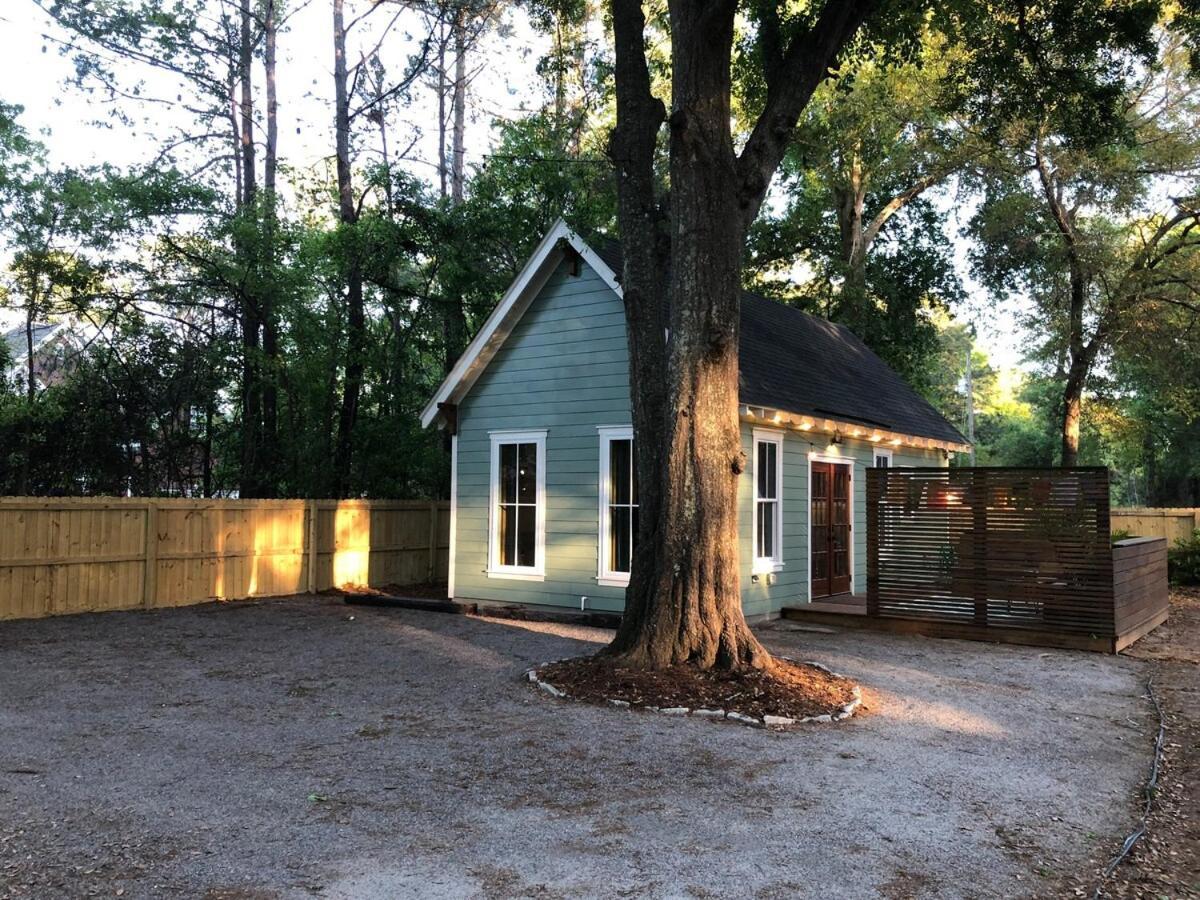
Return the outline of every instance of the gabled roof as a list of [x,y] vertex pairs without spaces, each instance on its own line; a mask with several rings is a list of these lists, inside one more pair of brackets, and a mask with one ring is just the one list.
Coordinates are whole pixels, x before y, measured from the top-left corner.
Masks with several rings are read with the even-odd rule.
[[541,241],[523,268],[421,413],[422,427],[429,427],[437,418],[441,404],[457,404],[473,385],[538,293],[566,255],[568,247],[577,252],[618,295],[623,295],[614,271],[560,218]]
[[[3,339],[6,345],[9,357],[14,363],[24,360],[27,354],[27,341],[26,328],[22,325],[4,332]],[[33,347],[35,351],[61,328],[61,325],[42,323],[35,323],[32,328]]]
[[[818,429],[860,424],[866,433],[920,437],[965,450],[969,445],[961,433],[847,328],[750,292],[743,292],[741,305],[739,402],[744,406],[797,415]],[[607,241],[595,251],[560,221],[549,233],[421,416],[426,427],[436,419],[439,403],[456,403],[469,389],[563,256],[562,243],[574,248],[620,296],[619,274],[622,269],[619,245]]]

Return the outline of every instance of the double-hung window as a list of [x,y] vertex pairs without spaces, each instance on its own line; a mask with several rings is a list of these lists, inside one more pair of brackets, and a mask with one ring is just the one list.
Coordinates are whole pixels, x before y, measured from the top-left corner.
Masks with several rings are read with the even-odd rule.
[[606,427],[598,428],[600,437],[599,486],[599,555],[598,582],[605,585],[623,586],[628,584],[634,547],[636,540],[638,517],[638,486],[632,429],[628,426]]
[[874,451],[874,467],[879,468],[883,468],[890,467],[893,459],[893,453],[891,449],[877,448]]
[[783,433],[755,428],[753,444],[754,521],[754,572],[758,573],[778,571],[782,566],[782,461]]
[[545,431],[513,432],[491,432],[491,489],[489,523],[489,552],[488,575],[539,580],[544,579],[545,489]]

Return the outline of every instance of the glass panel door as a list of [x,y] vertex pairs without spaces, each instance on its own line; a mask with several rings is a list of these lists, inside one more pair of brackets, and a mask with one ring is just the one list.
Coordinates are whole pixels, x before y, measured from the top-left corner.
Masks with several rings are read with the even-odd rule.
[[811,597],[815,599],[849,591],[851,586],[851,538],[850,505],[851,465],[815,461],[811,463],[810,508],[812,544],[811,549]]

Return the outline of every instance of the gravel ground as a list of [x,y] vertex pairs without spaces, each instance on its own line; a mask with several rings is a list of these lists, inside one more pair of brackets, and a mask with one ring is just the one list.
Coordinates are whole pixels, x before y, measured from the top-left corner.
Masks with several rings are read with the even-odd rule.
[[761,632],[777,652],[818,661],[861,681],[869,710],[859,719],[786,733],[553,701],[518,680],[528,665],[589,651],[609,636],[604,630],[344,605],[331,597],[307,598],[0,624],[0,897],[110,896],[297,897],[1006,897],[1038,895],[1113,852],[1133,819],[1133,802],[1148,765],[1152,716],[1142,693],[1144,662],[1124,658],[875,634],[798,632],[781,623]]

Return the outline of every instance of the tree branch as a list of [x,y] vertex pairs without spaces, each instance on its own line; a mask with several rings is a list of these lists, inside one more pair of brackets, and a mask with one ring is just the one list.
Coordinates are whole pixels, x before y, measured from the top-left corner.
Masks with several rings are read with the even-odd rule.
[[744,227],[748,227],[757,215],[773,175],[780,164],[793,131],[804,108],[840,52],[878,6],[878,0],[826,0],[814,25],[808,32],[793,39],[779,63],[767,67],[767,89],[767,101],[737,162],[740,202],[744,216]]

